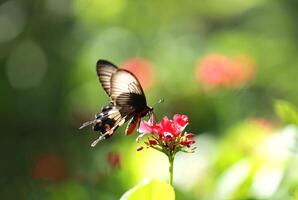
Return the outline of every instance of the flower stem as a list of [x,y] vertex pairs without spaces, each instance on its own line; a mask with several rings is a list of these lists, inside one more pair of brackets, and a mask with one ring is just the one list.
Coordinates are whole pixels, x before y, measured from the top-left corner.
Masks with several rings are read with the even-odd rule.
[[169,183],[172,187],[173,185],[173,175],[174,161],[175,154],[170,154],[169,156],[168,154],[169,164]]

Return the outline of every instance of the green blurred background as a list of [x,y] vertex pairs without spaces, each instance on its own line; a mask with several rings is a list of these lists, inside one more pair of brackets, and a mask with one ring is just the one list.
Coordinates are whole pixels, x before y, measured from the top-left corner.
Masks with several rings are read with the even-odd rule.
[[0,21],[1,105],[1,142],[0,189],[1,199],[19,199],[78,200],[91,199],[108,200],[119,199],[122,194],[145,178],[158,178],[167,181],[167,158],[149,149],[137,152],[136,133],[128,138],[124,134],[124,128],[118,130],[113,137],[91,149],[90,144],[98,135],[89,129],[78,130],[79,125],[92,118],[108,100],[99,83],[95,71],[95,63],[99,58],[106,59],[135,73],[141,81],[146,93],[148,104],[152,105],[162,97],[166,101],[154,107],[159,118],[165,115],[170,117],[177,112],[190,116],[190,124],[186,130],[197,135],[197,151],[193,154],[178,154],[175,163],[174,182],[177,199],[187,200],[206,199],[298,199],[298,165],[296,149],[297,126],[280,120],[274,110],[275,99],[283,99],[297,105],[298,45],[298,3],[294,0],[221,0],[181,1],[159,0],[146,1],[124,0],[9,0],[0,2]]

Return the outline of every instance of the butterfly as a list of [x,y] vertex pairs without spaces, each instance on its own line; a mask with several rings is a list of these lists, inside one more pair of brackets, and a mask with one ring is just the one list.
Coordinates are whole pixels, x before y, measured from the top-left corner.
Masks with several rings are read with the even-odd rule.
[[96,114],[94,120],[85,122],[79,129],[82,129],[90,125],[92,125],[93,130],[101,132],[100,136],[90,145],[93,147],[100,141],[108,138],[112,136],[116,130],[118,128],[128,121],[129,121],[128,125],[125,131],[125,135],[130,135],[136,128],[139,124],[142,117],[144,117],[149,114],[153,113],[153,108],[148,106],[147,105],[146,98],[143,90],[141,86],[139,81],[134,74],[129,71],[124,69],[120,69],[115,65],[108,61],[104,60],[98,60],[96,64],[96,70],[99,81],[102,87],[111,100],[107,105],[102,108],[100,112]]

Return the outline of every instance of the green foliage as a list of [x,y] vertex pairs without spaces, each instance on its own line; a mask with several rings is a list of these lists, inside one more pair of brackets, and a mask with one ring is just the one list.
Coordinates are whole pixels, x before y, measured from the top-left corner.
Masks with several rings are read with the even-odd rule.
[[293,104],[283,100],[279,100],[275,102],[275,110],[279,117],[286,123],[298,125],[298,111],[297,107]]
[[123,195],[120,200],[138,200],[142,199],[143,200],[154,200],[158,199],[167,200],[174,200],[175,198],[175,193],[173,188],[168,184],[158,180],[154,179],[150,180],[145,180],[141,183],[138,185],[134,187]]

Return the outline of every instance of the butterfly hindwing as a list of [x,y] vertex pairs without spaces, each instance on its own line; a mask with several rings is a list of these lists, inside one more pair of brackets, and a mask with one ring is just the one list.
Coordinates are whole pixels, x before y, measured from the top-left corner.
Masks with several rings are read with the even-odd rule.
[[112,75],[111,84],[111,96],[112,100],[115,100],[120,94],[127,93],[132,93],[142,95],[144,96],[144,93],[142,88],[138,80],[132,73],[128,71],[123,69],[119,69],[116,73]]
[[100,140],[110,138],[119,126],[120,127],[128,119],[127,116],[122,116],[120,112],[115,105],[114,105],[110,103],[109,105],[105,106],[99,114],[97,114],[93,124],[93,129],[94,131],[98,131],[102,133],[98,139],[93,142],[91,146],[95,146]]
[[119,119],[121,119],[121,115],[118,109],[112,104],[108,104],[107,106],[103,107],[101,112],[96,115],[96,123],[94,123],[93,128],[94,131],[99,131],[103,134],[107,132],[113,127],[114,127]]
[[115,103],[116,105],[120,107],[127,113],[136,113],[148,107],[147,106],[147,105],[145,96],[142,88],[137,78],[130,72],[126,70],[122,70],[120,69],[119,71],[114,74],[113,75],[111,81],[111,98]]

